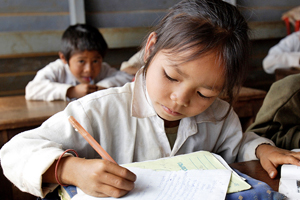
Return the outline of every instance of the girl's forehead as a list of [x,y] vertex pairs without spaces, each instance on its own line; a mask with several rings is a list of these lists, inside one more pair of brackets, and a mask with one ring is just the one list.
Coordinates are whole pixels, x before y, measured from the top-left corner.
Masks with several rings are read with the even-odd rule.
[[191,60],[185,60],[185,55],[183,58],[179,56],[172,54],[166,53],[162,50],[159,54],[158,59],[164,63],[163,65],[166,70],[170,70],[174,71],[185,79],[192,80],[197,84],[204,86],[209,89],[221,91],[223,89],[225,80],[225,70],[224,66],[220,60],[215,53],[213,53],[202,55]]

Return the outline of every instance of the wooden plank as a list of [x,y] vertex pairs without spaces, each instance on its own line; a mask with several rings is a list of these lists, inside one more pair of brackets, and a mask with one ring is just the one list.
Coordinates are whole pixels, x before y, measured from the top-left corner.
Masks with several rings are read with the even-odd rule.
[[116,0],[108,0],[110,1],[104,0],[87,0],[89,1],[85,1],[85,6],[86,12],[100,12],[131,11],[135,11],[139,10],[141,11],[148,10],[163,9],[167,9],[179,2],[181,0],[170,0],[166,1],[156,0],[128,0],[124,1]]
[[252,1],[246,0],[238,0],[237,3],[237,4],[242,6],[243,7],[249,7],[247,8],[254,7],[273,7],[271,8],[278,7],[287,7],[291,8],[294,7],[299,6],[299,0],[287,0],[289,1],[281,0],[273,0],[269,1],[255,0],[250,0]]
[[12,56],[8,58],[2,58],[0,62],[0,76],[7,75],[11,73],[35,72],[42,68],[51,62],[55,61],[58,57],[58,52],[57,52],[51,54],[45,53],[44,55],[38,54],[27,54],[25,58],[25,56],[19,57],[14,57]]
[[24,97],[25,93],[25,86],[24,89],[18,90],[1,91],[0,92],[0,97],[11,96],[23,95]]
[[133,12],[125,12],[103,13],[91,13],[87,12],[86,15],[86,21],[88,24],[92,24],[97,27],[147,27],[152,26],[157,24],[164,15],[165,17],[166,11],[164,10],[157,10],[153,11]]
[[68,1],[54,0],[48,1],[42,0],[44,1],[38,0],[30,0],[30,4],[27,0],[3,0],[5,1],[1,1],[0,12],[1,14],[6,13],[24,13],[45,12],[67,12],[68,10]]
[[[28,54],[45,52],[43,53],[57,53],[60,48],[60,42],[63,31],[32,31],[28,32],[0,32],[0,44],[3,46],[0,50],[0,57],[4,58],[13,55],[15,55],[20,57]],[[136,47],[140,45],[146,35],[149,31],[150,27],[136,27],[134,28],[101,28],[99,29],[102,33],[104,37],[108,44],[109,48],[117,48]]]
[[[0,50],[0,57],[8,57],[12,55],[21,56],[28,54],[39,53],[58,53],[60,46],[60,41],[63,31],[31,31],[27,32],[0,32],[0,42],[2,46]],[[128,28],[100,28],[99,30],[101,31],[109,46],[109,48],[120,48],[135,47],[139,46],[151,28],[151,27],[130,27]],[[251,39],[255,40],[258,39],[281,38],[285,36],[286,34],[284,23],[280,21],[275,22],[250,22],[249,25],[253,32]]]
[[[29,14],[18,15],[0,16],[0,24],[1,22],[0,31],[3,32],[9,32],[7,33],[15,32],[19,32],[19,37],[22,37],[23,33],[23,32],[30,31],[45,31],[58,30],[62,30],[66,29],[69,25],[69,23],[70,19],[68,12],[63,13],[55,13],[47,14],[43,13],[32,15],[34,14],[28,15]],[[20,45],[25,45],[21,43]]]
[[44,101],[26,101],[24,96],[16,96],[12,97],[0,97],[0,130],[10,129],[14,129],[22,127],[37,126],[39,125],[51,116],[56,113],[63,110],[67,106],[69,102],[65,101],[54,101],[50,102]]
[[250,38],[253,40],[272,39],[277,38],[282,38],[286,36],[286,29],[285,25],[283,21],[277,21],[273,22],[249,22],[249,26],[252,31],[251,30]]
[[24,90],[27,83],[33,79],[35,75],[35,72],[32,72],[32,74],[26,75],[24,75],[20,74],[19,76],[15,76],[1,77],[0,83],[1,85],[0,91],[4,91],[19,90]]

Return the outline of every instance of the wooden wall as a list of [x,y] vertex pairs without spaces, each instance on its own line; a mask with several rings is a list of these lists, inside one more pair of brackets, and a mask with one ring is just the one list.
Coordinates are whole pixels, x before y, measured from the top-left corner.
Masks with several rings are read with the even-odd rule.
[[[37,70],[43,67],[51,61],[56,60],[60,42],[60,38],[63,32],[68,26],[70,22],[69,9],[69,1],[51,0],[30,0],[30,2],[25,0],[0,0],[1,5],[0,10],[0,82],[0,96],[15,95],[24,94],[24,89],[28,81],[32,80]],[[118,0],[86,0],[84,3],[86,15],[86,23],[93,25],[99,28],[107,41],[110,49],[105,61],[118,68],[123,60],[127,60],[136,50],[150,29],[165,14],[166,9],[180,1],[178,0],[170,0],[166,1],[156,0],[128,0],[124,1]],[[251,66],[247,80],[245,83],[246,86],[267,90],[272,82],[275,80],[274,75],[268,75],[262,69],[261,63],[270,48],[286,35],[284,23],[280,19],[282,13],[294,7],[299,5],[298,0],[291,0],[287,1],[277,0],[264,1],[258,0],[237,0],[237,6],[245,17],[253,31],[251,37],[253,42]]]
[[263,71],[262,64],[262,60],[267,54],[269,49],[273,46],[278,43],[280,39],[286,36],[286,29],[284,24],[281,20],[281,14],[297,6],[300,6],[300,2],[297,0],[287,0],[289,1],[275,0],[264,1],[258,0],[237,0],[238,6],[241,12],[245,17],[249,23],[253,33],[251,62],[250,63],[250,69],[248,77],[245,83],[245,86],[266,90],[267,91],[272,83],[275,81],[275,76],[267,74]]

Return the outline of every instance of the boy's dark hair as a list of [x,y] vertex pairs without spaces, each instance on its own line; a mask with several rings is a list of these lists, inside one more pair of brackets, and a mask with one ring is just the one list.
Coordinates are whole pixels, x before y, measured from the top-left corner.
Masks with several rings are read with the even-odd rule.
[[62,36],[61,43],[61,52],[64,56],[68,63],[72,55],[79,52],[87,51],[91,51],[95,50],[99,52],[103,59],[105,55],[108,48],[108,46],[105,40],[102,35],[97,28],[94,27],[86,24],[78,24],[70,26],[64,31],[64,32]]
[[[222,94],[228,96],[230,105],[232,105],[246,76],[249,55],[250,45],[248,33],[249,28],[245,20],[236,7],[221,0],[183,0],[171,8],[167,14],[160,22],[154,30],[156,34],[156,42],[145,64],[145,74],[149,64],[157,52],[163,49],[167,51],[171,55],[176,53],[176,59],[181,58],[183,63],[206,55],[212,52],[216,52],[219,60],[224,67],[225,79],[225,83]],[[181,53],[192,49],[192,53],[188,55]]]

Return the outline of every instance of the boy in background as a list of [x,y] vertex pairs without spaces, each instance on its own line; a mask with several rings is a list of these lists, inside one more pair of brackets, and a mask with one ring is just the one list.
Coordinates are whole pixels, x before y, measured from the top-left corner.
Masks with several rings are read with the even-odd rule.
[[97,28],[91,26],[86,24],[76,24],[78,25],[69,26],[63,34],[61,42],[61,50],[59,53],[59,59],[50,63],[45,67],[38,71],[34,79],[27,84],[26,89],[25,96],[27,100],[42,100],[46,101],[61,100],[70,100],[79,98],[95,91],[111,87],[122,86],[126,83],[132,80],[133,76],[109,66],[106,62],[102,62],[108,48],[107,44],[103,37]]

